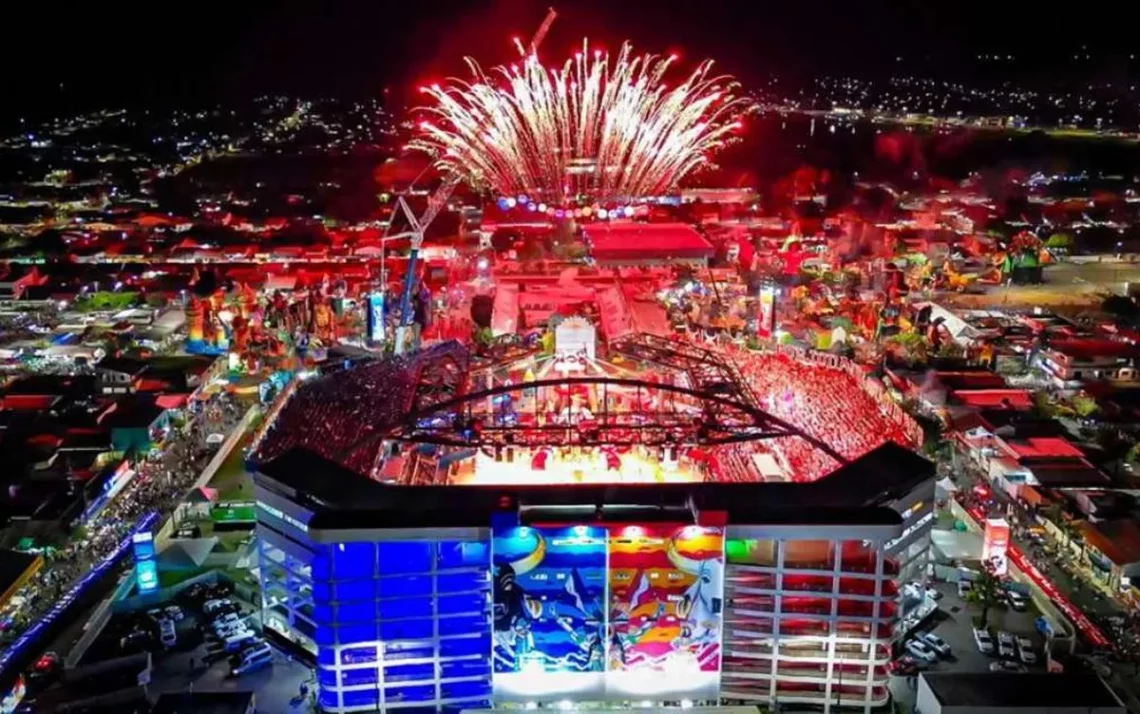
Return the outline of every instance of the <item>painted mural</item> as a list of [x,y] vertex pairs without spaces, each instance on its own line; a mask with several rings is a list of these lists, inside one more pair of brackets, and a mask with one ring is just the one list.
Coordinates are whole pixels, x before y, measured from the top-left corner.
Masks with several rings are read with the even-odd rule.
[[697,526],[669,526],[645,525],[611,530],[608,546],[608,608],[610,637],[607,670],[611,672],[659,672],[678,675],[688,672],[718,673],[720,667],[724,556],[722,529]]
[[604,529],[587,526],[574,526],[556,529],[519,527],[496,530],[493,534],[494,591],[493,596],[493,672],[498,673],[525,673],[533,677],[544,673],[603,672],[605,665],[605,641],[606,533]]

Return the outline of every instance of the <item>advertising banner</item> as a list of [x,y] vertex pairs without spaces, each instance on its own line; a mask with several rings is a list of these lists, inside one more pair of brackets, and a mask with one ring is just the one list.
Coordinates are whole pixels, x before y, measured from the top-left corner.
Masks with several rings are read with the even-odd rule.
[[599,699],[604,693],[605,644],[606,531],[601,528],[581,525],[555,528],[508,527],[494,530],[492,543],[493,587],[493,689],[496,699],[536,701],[569,698]]
[[158,579],[155,547],[152,533],[148,531],[143,531],[132,536],[132,547],[135,561],[136,585],[139,593],[146,593],[158,589]]
[[991,567],[994,574],[1000,577],[1008,574],[1008,558],[1007,553],[1010,535],[1010,530],[1008,522],[999,518],[990,518],[985,521],[983,544],[982,563]]
[[382,294],[375,293],[368,296],[366,305],[367,313],[367,331],[368,339],[373,342],[382,342],[385,336],[384,329],[384,309],[383,302],[384,298]]
[[775,328],[775,288],[772,286],[766,286],[760,289],[759,300],[759,307],[758,334],[763,337],[771,337]]

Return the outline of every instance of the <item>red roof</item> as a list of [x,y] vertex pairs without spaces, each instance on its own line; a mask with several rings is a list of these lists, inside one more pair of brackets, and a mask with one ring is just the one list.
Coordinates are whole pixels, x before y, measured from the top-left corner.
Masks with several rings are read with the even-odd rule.
[[189,395],[185,394],[163,394],[156,397],[156,405],[165,409],[172,409],[181,408],[186,402]]
[[1079,526],[1087,543],[1093,546],[1116,565],[1121,567],[1140,562],[1140,526],[1134,520],[1114,520],[1095,523],[1081,522]]
[[1064,438],[1050,437],[1043,438],[1029,438],[1023,441],[1013,442],[1007,442],[1010,448],[1021,458],[1062,457],[1082,457],[1083,453]]
[[55,395],[16,394],[4,396],[0,401],[4,409],[15,411],[42,411],[48,409],[59,398]]
[[976,407],[1005,407],[1013,409],[1027,409],[1033,406],[1033,400],[1030,392],[1026,390],[1014,389],[979,389],[975,390],[957,390],[952,393],[952,397],[963,404]]
[[1050,350],[1078,359],[1091,359],[1101,357],[1133,357],[1140,356],[1140,347],[1124,342],[1106,339],[1073,339],[1050,342],[1049,346]]
[[689,225],[680,223],[628,223],[593,224],[584,228],[585,235],[592,245],[592,255],[599,260],[645,260],[675,258],[693,259],[713,257],[715,250],[712,245]]

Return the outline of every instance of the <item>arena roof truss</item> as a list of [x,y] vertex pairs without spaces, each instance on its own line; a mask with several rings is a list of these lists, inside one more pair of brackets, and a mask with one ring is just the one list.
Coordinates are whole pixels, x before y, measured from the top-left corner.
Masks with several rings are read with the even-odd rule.
[[[782,437],[802,437],[843,464],[847,460],[825,444],[729,392],[702,391],[688,387],[626,378],[590,376],[538,380],[469,392],[410,413],[402,424],[388,430],[383,439],[471,448],[515,446],[530,447],[633,445],[667,446],[728,444]],[[588,414],[553,414],[532,394],[548,388],[567,394],[581,387],[593,387],[597,399]]]

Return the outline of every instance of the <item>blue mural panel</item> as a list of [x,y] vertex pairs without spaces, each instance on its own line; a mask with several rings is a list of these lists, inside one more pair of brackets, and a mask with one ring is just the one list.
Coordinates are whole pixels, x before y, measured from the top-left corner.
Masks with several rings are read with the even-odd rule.
[[[601,686],[605,663],[606,534],[604,529],[581,525],[561,528],[508,527],[494,530],[492,549],[494,575],[493,612],[493,666],[497,694],[531,696],[578,693]],[[587,675],[575,680],[575,674]]]

